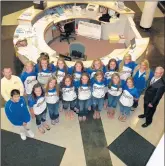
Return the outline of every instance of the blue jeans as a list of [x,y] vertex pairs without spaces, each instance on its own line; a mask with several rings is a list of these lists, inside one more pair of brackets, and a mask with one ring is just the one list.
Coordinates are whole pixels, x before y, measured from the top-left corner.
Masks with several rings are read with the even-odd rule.
[[58,102],[54,104],[51,104],[47,103],[47,105],[49,112],[50,119],[53,120],[57,119],[59,116],[59,102]]
[[123,115],[128,115],[126,116],[130,115],[131,107],[124,106],[119,102],[120,107],[120,111],[122,114]]
[[41,114],[37,115],[35,115],[36,119],[36,123],[38,127],[40,127],[42,122],[43,124],[46,120],[46,116],[47,110],[46,108]]
[[108,107],[111,108],[116,108],[117,104],[119,100],[119,97],[121,96],[113,96],[110,94],[108,94]]
[[88,108],[90,105],[90,101],[91,103],[90,99],[86,100],[80,100],[78,101],[79,105],[79,112],[78,116],[86,116],[88,113]]
[[70,107],[70,110],[74,111],[75,106],[76,108],[77,100],[69,101],[64,101],[63,99],[62,103],[63,101],[63,108],[64,110],[68,110]]
[[98,111],[101,112],[103,108],[104,104],[104,97],[102,98],[98,98],[92,97],[92,106],[94,110],[94,111]]

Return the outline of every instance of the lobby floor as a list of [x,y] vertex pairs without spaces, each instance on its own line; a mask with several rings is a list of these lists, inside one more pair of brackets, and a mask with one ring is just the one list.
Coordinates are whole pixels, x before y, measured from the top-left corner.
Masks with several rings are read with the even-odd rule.
[[[140,135],[153,145],[156,146],[158,143],[164,132],[164,95],[157,108],[152,125],[147,128],[142,128],[141,126],[145,121],[137,118],[139,114],[143,113],[143,96],[141,96],[140,101],[139,107],[134,111],[126,122],[119,122],[118,119],[119,111],[116,112],[115,118],[111,120],[107,118],[106,110],[101,111],[101,120],[95,121],[89,116],[87,122],[79,123],[78,119],[76,114],[74,120],[65,120],[64,112],[60,112],[60,123],[54,126],[51,126],[51,130],[42,135],[38,132],[35,124],[35,120],[33,118],[31,126],[35,134],[35,140],[44,142],[61,147],[65,147],[65,152],[61,161],[60,166],[126,166],[126,164],[118,157],[113,153],[106,148],[108,146],[121,134],[129,127],[131,128]],[[2,16],[5,16],[6,16],[7,20],[5,23],[4,17],[2,17],[2,32],[1,44],[2,52],[1,67],[7,66],[11,66],[15,74],[19,75],[22,70],[22,66],[21,65],[14,55],[14,51],[12,41],[13,34],[16,27],[16,22],[14,19],[13,15],[7,15],[14,13],[17,15],[17,11],[22,10],[30,6],[32,2],[10,2],[10,7],[8,2],[2,1]],[[151,68],[155,69],[154,68],[159,65],[164,65],[164,18],[160,17],[154,19],[152,29],[148,32],[143,32],[140,28],[139,31],[143,37],[148,36],[151,38],[147,58],[150,62]],[[6,116],[4,112],[4,108],[2,106],[1,111],[1,128],[6,131],[10,131],[14,133],[19,133],[19,129],[11,125]],[[140,20],[141,11],[135,2],[125,2],[125,5],[133,9],[136,13],[135,17],[135,21],[138,28]],[[40,161],[38,160],[38,165],[29,165],[32,166],[40,166]],[[18,157],[18,159],[24,161],[24,159]],[[57,166],[53,164],[47,166]],[[10,23],[11,18],[14,20]],[[136,160],[138,164],[138,157]],[[34,144],[33,146],[38,146]],[[50,123],[50,120],[47,121]],[[20,138],[20,142],[22,141]],[[29,141],[28,139],[25,141]],[[128,142],[129,145],[129,139]]]

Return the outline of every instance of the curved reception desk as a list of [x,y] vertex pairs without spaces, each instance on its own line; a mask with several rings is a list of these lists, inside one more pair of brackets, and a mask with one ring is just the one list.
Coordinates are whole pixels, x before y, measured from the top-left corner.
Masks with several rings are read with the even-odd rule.
[[[36,63],[40,53],[42,52],[46,52],[50,55],[50,60],[56,64],[57,58],[59,57],[57,52],[49,47],[49,43],[60,34],[56,26],[58,22],[59,23],[64,24],[73,21],[75,22],[75,27],[77,27],[79,21],[83,21],[100,25],[101,29],[101,35],[99,40],[109,40],[110,36],[116,35],[119,36],[123,36],[123,38],[119,40],[120,43],[124,43],[126,48],[124,49],[116,49],[112,52],[105,56],[101,58],[101,59],[106,66],[110,58],[122,59],[124,55],[128,53],[132,55],[132,59],[136,61],[140,61],[147,53],[147,47],[149,43],[149,38],[142,38],[137,29],[133,20],[134,15],[134,11],[126,7],[120,9],[116,6],[114,2],[110,2],[94,1],[88,3],[86,2],[82,3],[76,2],[71,3],[65,2],[55,2],[48,2],[45,10],[39,10],[32,7],[28,8],[18,19],[19,24],[16,29],[14,35],[13,42],[15,47],[16,53],[21,61],[24,63],[28,60],[30,60]],[[105,10],[112,14],[109,22],[100,21],[99,19],[102,15],[102,10]],[[22,47],[22,46],[17,47],[16,43],[23,39],[27,39],[27,46]],[[85,67],[89,67],[93,61],[83,61]],[[135,39],[136,46],[132,51],[131,44],[132,39]],[[67,65],[70,66],[74,65],[75,62],[71,61],[66,61]],[[90,6],[94,7],[98,10],[92,12],[88,9]]]

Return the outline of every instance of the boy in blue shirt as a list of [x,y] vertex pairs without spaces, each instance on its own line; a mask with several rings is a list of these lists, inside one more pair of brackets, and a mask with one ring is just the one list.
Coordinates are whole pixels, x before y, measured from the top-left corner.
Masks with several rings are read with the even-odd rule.
[[30,137],[32,138],[34,137],[34,133],[29,129],[30,115],[28,110],[27,107],[26,103],[23,97],[21,96],[20,95],[20,91],[16,89],[15,89],[11,91],[11,99],[7,101],[6,105],[5,106],[5,112],[7,117],[11,123],[15,126],[19,126],[20,128],[20,135],[22,140],[26,140],[26,136],[25,132],[27,132]]

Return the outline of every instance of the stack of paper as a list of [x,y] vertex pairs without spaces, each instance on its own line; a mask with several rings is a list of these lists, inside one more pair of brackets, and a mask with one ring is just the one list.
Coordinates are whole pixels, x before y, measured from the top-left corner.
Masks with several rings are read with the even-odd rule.
[[18,51],[18,53],[24,56],[28,59],[34,62],[35,63],[37,63],[37,58],[38,60],[40,52],[35,46],[31,45],[26,46],[28,47],[20,47]]

